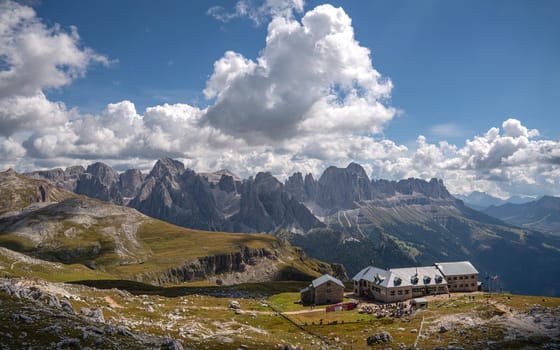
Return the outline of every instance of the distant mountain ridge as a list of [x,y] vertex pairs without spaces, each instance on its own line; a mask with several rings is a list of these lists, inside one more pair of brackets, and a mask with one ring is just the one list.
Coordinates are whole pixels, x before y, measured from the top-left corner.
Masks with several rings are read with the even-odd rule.
[[498,218],[513,225],[517,225],[559,236],[560,236],[560,197],[544,196],[538,200],[522,204],[515,204],[509,203],[498,206],[491,206],[484,211],[488,215]]
[[[560,295],[560,281],[539,279],[539,275],[555,275],[560,273],[560,240],[531,230],[512,227],[501,220],[470,208],[449,193],[442,181],[437,179],[425,180],[411,178],[398,181],[370,179],[359,164],[351,163],[346,168],[328,167],[317,181],[311,174],[295,173],[282,183],[268,172],[261,172],[247,179],[240,179],[225,171],[215,174],[199,174],[175,160],[165,158],[158,160],[149,174],[136,177],[135,186],[127,187],[131,198],[127,204],[147,215],[182,226],[207,230],[237,232],[265,232],[278,235],[303,248],[311,257],[344,264],[351,275],[373,261],[379,267],[394,267],[428,264],[438,261],[471,260],[482,273],[501,274],[504,288],[521,293]],[[93,197],[102,193],[115,203],[124,200],[122,174],[116,176],[97,164],[95,175],[87,170],[78,177],[76,188],[83,192],[93,191]],[[527,268],[539,272],[528,277],[523,273]],[[98,191],[99,185],[106,185],[102,191]],[[41,176],[36,172],[30,176]]]
[[527,203],[534,200],[534,198],[529,197],[513,196],[506,199],[497,198],[485,192],[474,191],[466,195],[456,194],[455,197],[462,200],[469,206],[477,210],[483,211],[491,206],[498,206],[503,205],[508,203],[515,204],[520,204]]

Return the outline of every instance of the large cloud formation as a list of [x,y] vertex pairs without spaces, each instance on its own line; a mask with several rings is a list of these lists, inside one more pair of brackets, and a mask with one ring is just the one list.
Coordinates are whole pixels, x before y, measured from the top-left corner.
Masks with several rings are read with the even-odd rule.
[[503,196],[510,194],[560,193],[560,142],[541,139],[537,130],[530,130],[517,119],[509,119],[485,133],[468,140],[460,147],[444,142],[432,144],[419,135],[415,147],[407,147],[383,138],[381,132],[397,112],[389,103],[393,83],[373,67],[370,51],[355,40],[351,20],[344,10],[327,5],[318,6],[296,19],[295,13],[303,13],[303,1],[268,0],[254,8],[248,1],[240,1],[233,16],[247,16],[255,21],[270,18],[266,43],[258,57],[253,60],[230,50],[216,61],[203,93],[208,99],[208,107],[202,109],[185,104],[151,106],[140,112],[130,100],[110,104],[98,114],[84,114],[61,103],[47,99],[45,90],[70,84],[75,79],[83,77],[92,64],[110,64],[110,59],[82,45],[76,28],[47,27],[29,7],[9,1],[0,3],[0,168],[14,167],[20,170],[88,163],[94,160],[103,160],[119,168],[136,167],[146,170],[161,156],[180,158],[189,166],[200,171],[228,168],[247,177],[265,169],[282,178],[296,171],[318,174],[328,165],[342,166],[356,160],[376,177],[396,179],[408,177],[442,177],[452,192],[462,193],[479,190]]

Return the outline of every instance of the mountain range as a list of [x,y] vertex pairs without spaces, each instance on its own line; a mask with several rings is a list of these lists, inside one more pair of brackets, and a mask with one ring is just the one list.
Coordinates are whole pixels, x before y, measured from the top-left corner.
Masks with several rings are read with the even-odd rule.
[[500,219],[511,224],[525,227],[554,235],[560,236],[560,197],[544,196],[536,201],[520,204],[515,204],[509,203],[498,206],[490,206],[484,212],[487,214]]
[[328,167],[317,180],[310,174],[295,173],[283,182],[265,171],[247,179],[241,179],[227,171],[215,173],[197,173],[176,160],[164,158],[157,161],[148,175],[132,169],[120,174],[104,163],[95,163],[86,168],[75,167],[30,173],[29,177],[46,179],[74,192],[118,204],[128,205],[149,216],[185,227],[212,231],[272,233],[288,240],[314,258],[343,264],[351,275],[370,263],[382,267],[394,267],[432,264],[437,261],[471,260],[483,275],[500,275],[501,288],[520,293],[560,295],[560,281],[544,277],[558,275],[560,259],[560,238],[541,233],[535,230],[517,227],[469,207],[449,193],[441,180],[435,179],[428,181],[413,178],[396,181],[377,179],[371,180],[359,164],[351,163],[346,168]]
[[502,199],[491,195],[485,192],[474,191],[466,195],[460,194],[454,195],[455,197],[464,201],[464,203],[476,210],[482,211],[486,210],[489,206],[498,206],[510,203],[513,204],[521,204],[530,202],[534,200],[534,197],[520,196],[513,196],[506,199]]
[[347,279],[344,269],[340,266],[324,263],[310,258],[300,249],[274,236],[259,234],[251,235],[201,231],[183,228],[149,217],[132,208],[117,205],[73,193],[42,180],[28,178],[9,170],[0,174],[0,261],[6,261],[10,268],[6,273],[14,273],[27,264],[24,274],[59,280],[92,279],[125,279],[157,284],[204,280],[218,281],[222,284],[279,280],[308,280],[323,273],[329,273]]

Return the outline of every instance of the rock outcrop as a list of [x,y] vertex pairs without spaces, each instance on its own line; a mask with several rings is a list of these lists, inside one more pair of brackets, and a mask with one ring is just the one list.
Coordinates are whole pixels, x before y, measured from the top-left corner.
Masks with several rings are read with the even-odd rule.
[[240,203],[240,208],[238,213],[232,217],[234,231],[247,232],[275,232],[282,228],[287,228],[293,231],[300,232],[305,232],[312,228],[324,226],[308,209],[293,196],[283,189],[283,185],[269,173],[260,173],[253,179],[251,178],[243,182]]
[[214,278],[219,279],[221,284],[237,284],[243,282],[260,282],[274,280],[275,274],[279,271],[278,263],[279,255],[278,251],[271,251],[265,248],[255,249],[247,247],[243,247],[237,252],[207,256],[200,257],[164,271],[138,275],[136,279],[142,281],[146,280],[159,285],[170,283],[177,283]]

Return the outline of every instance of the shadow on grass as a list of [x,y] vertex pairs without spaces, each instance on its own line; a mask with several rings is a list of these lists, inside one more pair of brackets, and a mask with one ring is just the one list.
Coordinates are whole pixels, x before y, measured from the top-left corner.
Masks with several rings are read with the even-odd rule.
[[308,284],[308,282],[290,281],[276,281],[257,283],[246,283],[230,286],[177,286],[163,287],[135,281],[125,280],[82,280],[67,283],[83,285],[100,289],[116,289],[125,290],[135,295],[157,295],[167,297],[175,297],[195,294],[219,297],[258,298],[264,298],[275,294],[287,292],[298,292]]

